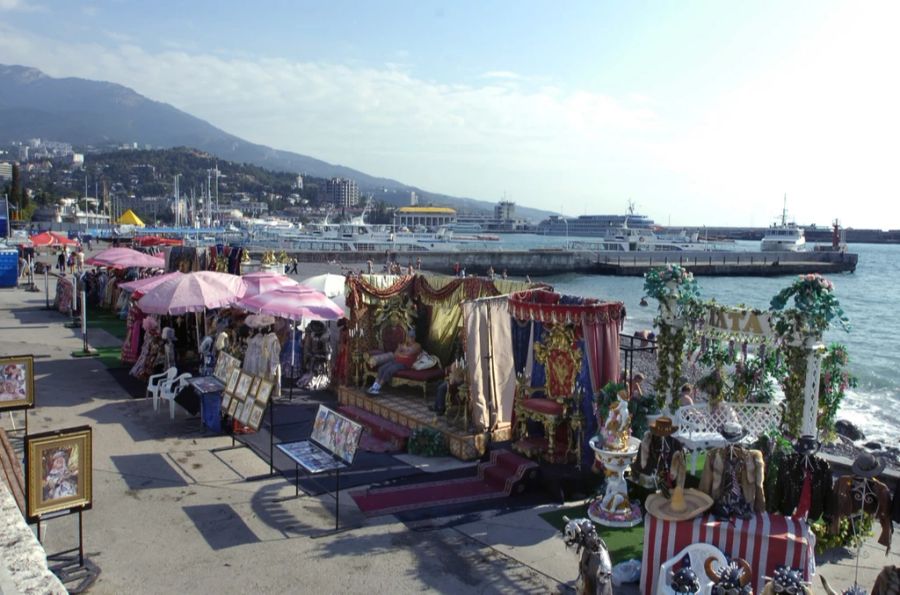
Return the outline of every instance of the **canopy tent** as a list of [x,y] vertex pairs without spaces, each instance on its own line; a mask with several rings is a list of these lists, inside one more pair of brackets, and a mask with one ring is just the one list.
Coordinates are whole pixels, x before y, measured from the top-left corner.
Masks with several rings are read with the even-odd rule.
[[141,219],[130,209],[128,209],[117,219],[116,223],[124,225],[132,225],[140,227],[144,227],[145,225]]
[[239,308],[260,314],[266,314],[295,321],[304,320],[336,320],[344,316],[343,310],[323,294],[315,290],[298,286],[284,287],[271,291],[242,299],[235,304]]
[[327,297],[331,298],[344,294],[346,280],[346,276],[328,273],[310,277],[299,282],[302,285],[314,289],[322,293]]
[[119,247],[104,249],[85,261],[87,264],[112,268],[128,268],[132,267],[151,268],[165,268],[165,259],[161,256],[155,256],[143,253],[129,248]]
[[132,243],[139,246],[180,246],[184,244],[183,239],[169,238],[165,238],[157,236],[138,236],[133,239]]
[[168,273],[145,278],[120,284],[118,287],[124,291],[133,292],[134,298],[139,298],[158,285],[173,277],[179,277],[185,275],[179,271],[175,271]]
[[298,286],[297,282],[289,277],[275,272],[261,271],[242,275],[242,278],[247,287],[244,298],[260,295],[277,289]]
[[80,243],[76,240],[70,239],[66,236],[55,232],[47,231],[31,236],[30,240],[35,247],[57,246],[74,246]]
[[144,313],[177,315],[192,312],[202,312],[206,310],[229,306],[241,298],[247,289],[240,276],[209,271],[200,271],[169,278],[149,290],[138,302],[138,306]]
[[546,381],[544,366],[534,359],[533,353],[535,345],[543,340],[546,332],[555,325],[566,325],[571,327],[578,346],[582,354],[582,365],[577,384],[583,389],[584,396],[579,408],[585,420],[582,435],[582,464],[591,465],[592,453],[587,441],[596,433],[597,423],[593,409],[593,398],[608,382],[617,381],[619,370],[619,332],[625,318],[625,309],[622,302],[604,302],[596,299],[562,295],[542,289],[514,293],[509,298],[509,309],[512,319],[512,353],[515,373],[530,378],[530,387],[543,387]]

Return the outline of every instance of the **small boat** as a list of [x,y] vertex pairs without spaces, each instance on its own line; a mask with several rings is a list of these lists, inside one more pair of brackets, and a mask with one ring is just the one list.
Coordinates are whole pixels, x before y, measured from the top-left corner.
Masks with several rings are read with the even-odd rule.
[[797,252],[806,250],[806,242],[803,228],[798,226],[796,223],[787,221],[786,196],[782,213],[781,221],[770,226],[767,230],[761,241],[760,250],[764,252],[784,251]]

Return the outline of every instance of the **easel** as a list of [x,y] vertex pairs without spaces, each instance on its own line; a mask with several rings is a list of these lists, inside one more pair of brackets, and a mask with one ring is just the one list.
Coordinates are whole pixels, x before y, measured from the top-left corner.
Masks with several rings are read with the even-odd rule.
[[[99,568],[84,557],[83,514],[84,507],[59,511],[36,517],[37,539],[43,546],[42,523],[47,521],[67,516],[71,514],[77,514],[78,536],[78,546],[51,554],[47,554],[48,567],[67,587],[70,593],[80,593],[90,587],[98,577],[100,572]],[[77,583],[75,587],[67,586],[71,583]]]

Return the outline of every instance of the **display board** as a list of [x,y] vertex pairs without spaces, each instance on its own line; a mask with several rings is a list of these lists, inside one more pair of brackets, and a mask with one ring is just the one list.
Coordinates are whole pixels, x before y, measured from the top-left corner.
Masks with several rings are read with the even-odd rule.
[[319,405],[311,438],[315,442],[334,454],[348,465],[353,462],[362,432],[362,426],[346,417],[322,405]]
[[255,431],[259,429],[265,411],[271,398],[274,387],[273,381],[241,371],[239,367],[240,361],[235,359],[236,366],[227,368],[221,372],[226,381],[221,406],[224,414]]

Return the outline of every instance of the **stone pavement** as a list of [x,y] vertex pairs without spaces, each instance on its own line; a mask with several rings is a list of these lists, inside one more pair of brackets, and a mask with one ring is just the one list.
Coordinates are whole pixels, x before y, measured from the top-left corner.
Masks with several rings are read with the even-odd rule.
[[[245,448],[231,449],[231,438],[208,433],[179,409],[173,422],[165,410],[155,414],[149,400],[129,398],[98,359],[73,359],[69,354],[82,348],[80,333],[64,327],[64,316],[44,309],[44,294],[0,289],[0,354],[35,354],[37,408],[28,414],[31,433],[90,423],[94,433],[94,508],[84,514],[85,552],[102,571],[91,593],[169,593],[261,591],[337,593],[406,592],[552,593],[569,591],[578,572],[575,552],[566,550],[556,531],[536,515],[552,508],[547,506],[506,514],[487,512],[408,527],[391,516],[366,519],[345,492],[341,498],[342,533],[317,536],[333,527],[334,501],[326,496],[293,498],[294,486],[281,477],[249,482],[245,478],[266,473],[269,466]],[[73,547],[76,536],[72,517],[47,522],[46,547],[50,552]],[[897,554],[887,557],[867,544],[859,582],[869,589],[882,564],[900,564]],[[835,587],[846,588],[853,580],[851,560],[835,560],[819,568]],[[91,331],[92,346],[115,345],[119,341],[102,331]],[[637,593],[636,585],[617,589],[616,593]]]

